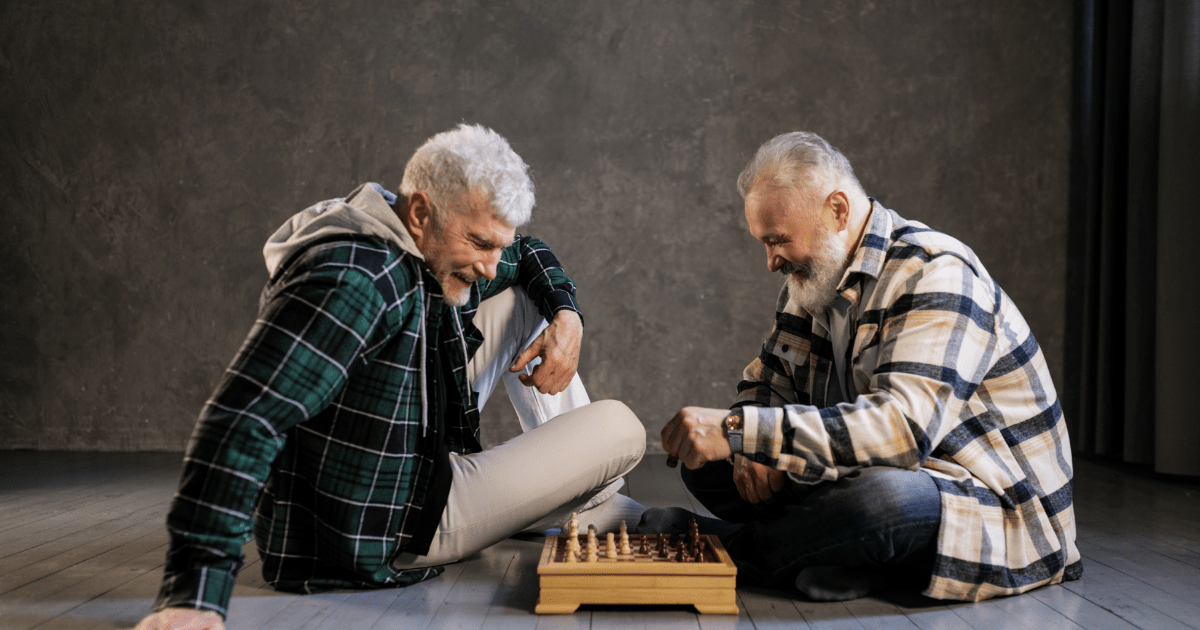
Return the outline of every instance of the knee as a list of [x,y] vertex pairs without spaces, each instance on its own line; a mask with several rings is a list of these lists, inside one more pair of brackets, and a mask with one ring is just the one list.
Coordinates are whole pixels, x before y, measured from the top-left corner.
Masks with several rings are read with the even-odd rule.
[[598,463],[611,463],[614,459],[620,460],[622,469],[632,468],[641,458],[645,449],[645,429],[634,413],[625,404],[611,400],[606,400],[591,403],[560,415],[535,430],[555,432],[573,448],[585,449],[579,457]]
[[601,432],[609,442],[609,448],[640,461],[646,447],[646,435],[645,428],[637,417],[624,403],[614,400],[604,400],[592,403],[588,406],[594,410],[595,415],[602,427]]
[[928,475],[919,471],[913,471],[879,467],[862,469],[851,484],[858,486],[856,494],[864,500],[857,502],[860,509],[864,512],[863,517],[878,522],[885,522],[902,517],[911,518],[927,515],[936,519],[940,512],[940,496],[934,483]]
[[615,442],[614,447],[621,451],[637,457],[639,461],[646,450],[646,429],[633,410],[620,401],[601,401],[592,403],[600,405],[600,415],[604,418],[607,431]]

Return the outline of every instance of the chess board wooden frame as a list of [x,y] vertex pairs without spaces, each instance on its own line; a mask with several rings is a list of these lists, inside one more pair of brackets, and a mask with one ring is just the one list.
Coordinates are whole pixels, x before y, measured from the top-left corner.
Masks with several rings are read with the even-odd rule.
[[[540,587],[539,600],[535,610],[539,614],[571,614],[582,604],[681,604],[694,606],[698,612],[706,614],[737,614],[736,595],[736,567],[716,536],[702,535],[713,557],[707,562],[676,562],[672,560],[624,559],[601,558],[599,562],[565,562],[560,559],[563,554],[560,544],[565,548],[566,535],[552,535],[547,537],[538,568]],[[580,535],[581,542],[586,547],[586,537]]]

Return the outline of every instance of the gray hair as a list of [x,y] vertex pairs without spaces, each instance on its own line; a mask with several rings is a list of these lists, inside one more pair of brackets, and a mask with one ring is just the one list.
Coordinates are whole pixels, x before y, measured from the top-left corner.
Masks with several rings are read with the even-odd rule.
[[461,124],[456,128],[433,136],[417,149],[406,166],[400,188],[400,193],[406,197],[421,189],[429,195],[434,206],[431,213],[435,222],[443,213],[465,210],[467,197],[476,190],[483,193],[489,205],[505,223],[514,228],[528,222],[535,202],[534,186],[528,174],[528,166],[513,150],[503,137],[491,129],[478,125]]
[[842,185],[848,186],[855,192],[862,192],[862,188],[849,162],[841,152],[819,136],[810,132],[792,132],[777,136],[763,144],[738,177],[737,184],[738,190],[743,198],[760,182],[776,187],[802,188],[808,185],[818,184],[827,187]]

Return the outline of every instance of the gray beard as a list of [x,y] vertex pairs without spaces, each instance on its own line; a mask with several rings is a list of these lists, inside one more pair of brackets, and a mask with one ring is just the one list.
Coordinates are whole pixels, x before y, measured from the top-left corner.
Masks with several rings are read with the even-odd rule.
[[470,299],[471,289],[470,285],[458,293],[452,293],[448,288],[448,281],[451,273],[437,276],[441,285],[443,294],[443,302],[448,305],[454,307],[461,307],[467,304]]
[[778,270],[787,278],[789,299],[810,312],[819,313],[829,307],[838,297],[838,286],[846,268],[848,251],[845,245],[836,233],[826,231],[823,236],[818,249],[806,264],[787,263]]

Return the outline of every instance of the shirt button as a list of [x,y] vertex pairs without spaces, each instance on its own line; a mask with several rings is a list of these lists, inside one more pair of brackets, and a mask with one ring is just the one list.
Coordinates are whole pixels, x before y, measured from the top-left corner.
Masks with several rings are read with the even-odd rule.
[[782,351],[786,353],[787,352],[789,351],[789,345],[786,345],[786,344],[781,347]]
[[765,462],[766,458],[765,454],[761,453],[757,453],[755,456],[755,460],[760,463]]

